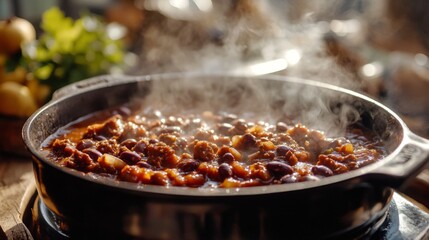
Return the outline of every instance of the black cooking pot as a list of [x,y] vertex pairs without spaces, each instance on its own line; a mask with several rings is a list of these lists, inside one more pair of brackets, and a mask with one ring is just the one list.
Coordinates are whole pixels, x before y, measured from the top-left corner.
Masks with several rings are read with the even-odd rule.
[[[55,217],[57,226],[65,233],[76,239],[288,239],[310,239],[363,237],[373,230],[384,218],[392,196],[392,188],[399,188],[406,180],[421,170],[429,158],[429,141],[413,134],[396,114],[376,101],[355,92],[326,84],[299,79],[270,76],[254,78],[198,74],[163,74],[150,76],[130,77],[101,76],[71,85],[57,92],[54,100],[44,106],[29,118],[23,129],[23,139],[33,158],[38,193],[43,202]],[[41,144],[59,128],[85,115],[114,106],[137,100],[156,109],[173,108],[177,111],[188,111],[192,109],[235,112],[251,112],[264,118],[286,113],[291,114],[308,126],[322,128],[329,134],[341,133],[341,127],[351,123],[360,122],[384,140],[387,156],[382,160],[351,172],[314,181],[277,185],[230,189],[209,189],[144,185],[125,182],[119,182],[61,167],[46,159],[41,150]]]

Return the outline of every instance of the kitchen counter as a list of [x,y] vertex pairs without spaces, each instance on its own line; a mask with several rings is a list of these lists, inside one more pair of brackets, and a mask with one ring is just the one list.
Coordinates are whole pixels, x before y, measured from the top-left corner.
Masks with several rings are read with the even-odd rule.
[[29,187],[34,181],[34,176],[32,170],[31,158],[20,157],[9,155],[0,155],[0,239],[32,239],[28,230],[22,222],[21,218],[26,204],[23,200]]

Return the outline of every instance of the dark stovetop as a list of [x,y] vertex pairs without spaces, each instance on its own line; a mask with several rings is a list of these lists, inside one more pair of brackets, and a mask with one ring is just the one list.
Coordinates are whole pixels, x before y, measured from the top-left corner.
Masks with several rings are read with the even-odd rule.
[[386,220],[379,229],[374,235],[371,239],[389,240],[393,239],[404,240],[425,240],[429,239],[429,214],[425,212],[409,201],[400,195],[395,192],[392,202],[388,211]]
[[[429,239],[429,214],[397,193],[394,193],[393,199],[383,221],[368,228],[365,234],[364,233],[350,238],[357,239],[404,240],[425,240]],[[23,221],[32,233],[34,238],[47,240],[51,239],[60,240],[65,240],[70,239],[67,235],[62,232],[55,220],[55,216],[46,207],[35,194],[33,198],[29,203]],[[350,234],[333,237],[336,239],[344,239],[345,235],[349,239]]]

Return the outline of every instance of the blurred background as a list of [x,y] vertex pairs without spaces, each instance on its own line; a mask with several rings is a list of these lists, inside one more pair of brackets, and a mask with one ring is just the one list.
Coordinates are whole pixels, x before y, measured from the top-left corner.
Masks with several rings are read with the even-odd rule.
[[[0,0],[0,111],[2,124],[11,124],[10,119],[24,119],[51,98],[53,92],[64,85],[100,74],[124,74],[135,75],[179,71],[225,72],[233,74],[257,75],[272,74],[305,78],[342,86],[366,94],[387,105],[400,115],[414,132],[429,139],[429,7],[429,2],[424,0],[382,0],[378,1],[362,0],[233,0],[229,1],[189,0]],[[418,181],[429,183],[427,171],[419,176]],[[425,190],[417,187],[415,191]],[[18,42],[18,46],[9,43]]]
[[[425,94],[429,89],[428,71],[429,31],[429,2],[422,0],[405,1],[395,0],[372,1],[366,0],[330,0],[322,2],[314,0],[290,0],[286,1],[272,0],[240,0],[222,1],[200,0],[75,0],[45,0],[41,1],[21,0],[0,0],[0,19],[4,22],[14,16],[27,20],[35,27],[38,45],[23,49],[24,63],[15,55],[2,54],[2,61],[10,63],[3,71],[11,72],[21,65],[43,84],[47,85],[51,92],[65,84],[103,73],[126,74],[143,74],[160,72],[185,71],[230,72],[240,74],[259,75],[272,73],[313,79],[340,85],[369,94],[393,108],[404,116],[415,131],[424,136],[429,136],[429,97]],[[44,39],[43,20],[44,13],[56,6],[66,16],[76,20],[92,14],[100,18],[101,27],[107,29],[109,36],[100,35],[97,39],[106,38],[120,39],[121,44],[118,50],[121,56],[101,66],[95,66],[93,71],[84,70],[72,77],[66,72],[58,74],[62,79],[47,80],[46,74],[33,74],[45,65],[38,63],[47,60],[31,53],[36,49],[53,47],[40,41],[60,41],[73,33],[73,27],[61,38],[53,33],[50,40]],[[99,61],[109,55],[105,50],[94,57],[86,56],[79,63]],[[48,90],[44,90],[35,105],[41,104],[49,98]],[[66,55],[65,51],[56,49],[56,56]],[[73,56],[73,50],[66,53]],[[57,26],[63,23],[58,19]]]

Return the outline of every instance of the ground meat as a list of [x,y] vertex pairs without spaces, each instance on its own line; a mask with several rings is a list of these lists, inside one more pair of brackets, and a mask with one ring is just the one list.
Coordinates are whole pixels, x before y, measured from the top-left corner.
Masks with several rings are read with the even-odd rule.
[[217,147],[215,144],[205,141],[198,141],[194,146],[193,154],[195,159],[206,162],[209,161],[214,160],[216,157]]
[[84,136],[84,138],[106,139],[116,136],[120,136],[123,131],[123,125],[121,117],[118,115],[112,117],[106,121],[102,124],[95,124],[88,126],[87,131]]
[[149,144],[147,147],[147,162],[153,166],[157,168],[161,168],[163,167],[168,168],[172,168],[176,166],[178,161],[178,157],[175,155],[175,151],[169,146],[165,144],[160,142],[161,143]]
[[[323,132],[308,128],[304,125],[281,121],[271,123],[242,118],[234,114],[205,112],[198,114],[165,116],[161,113],[140,115],[123,106],[117,109],[107,110],[75,123],[59,130],[44,147],[50,159],[62,166],[82,171],[113,177],[117,180],[131,182],[138,184],[150,184],[166,186],[211,187],[246,187],[275,184],[286,184],[305,181],[315,181],[325,177],[344,173],[367,165],[381,159],[385,155],[382,142],[368,130],[359,126],[350,126],[345,136],[334,138],[327,138]],[[128,114],[117,114],[124,111]],[[104,117],[104,121],[99,120]]]

